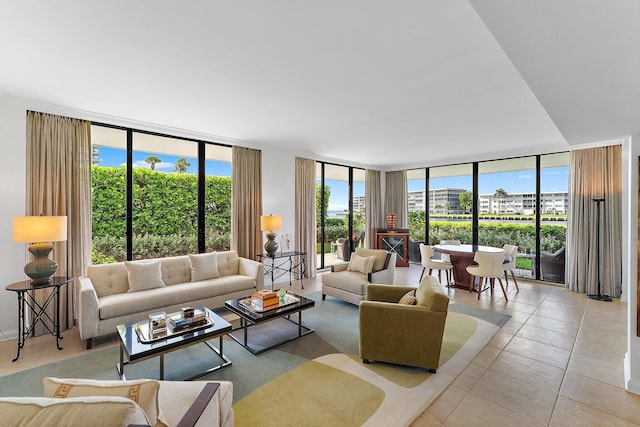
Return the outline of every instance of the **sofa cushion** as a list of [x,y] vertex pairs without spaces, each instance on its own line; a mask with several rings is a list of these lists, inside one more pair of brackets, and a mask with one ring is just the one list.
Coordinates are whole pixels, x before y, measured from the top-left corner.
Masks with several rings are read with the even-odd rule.
[[147,416],[151,424],[157,427],[161,427],[166,425],[160,413],[158,400],[159,382],[154,380],[106,381],[102,380],[80,379],[62,379],[50,377],[43,378],[44,394],[45,397],[59,398],[66,398],[90,396],[114,396],[127,398],[133,401],[141,407]]
[[186,254],[181,256],[175,256],[162,258],[158,258],[161,263],[162,280],[166,286],[183,283],[191,281],[191,266],[189,258]]
[[220,277],[217,264],[217,255],[216,251],[211,253],[197,254],[190,254],[189,257],[191,268],[191,281],[197,281],[213,279]]
[[194,302],[233,292],[255,289],[255,280],[247,276],[230,276],[196,282],[187,282],[182,284],[147,290],[148,291],[111,295],[100,299],[99,316],[102,320],[126,316],[133,313],[148,312],[161,309],[178,304],[190,304]]
[[125,263],[128,273],[128,277],[129,287],[128,292],[137,292],[155,288],[164,287],[165,285],[162,279],[161,268],[161,264],[159,260],[146,260],[144,261],[126,261]]
[[374,256],[361,256],[354,254],[351,258],[347,270],[352,271],[359,272],[365,274],[367,274],[372,271],[375,258]]
[[90,425],[108,427],[116,427],[134,425],[149,425],[149,421],[143,410],[134,402],[127,398],[117,397],[91,396],[65,399],[38,397],[10,397],[0,398],[0,412],[2,416],[2,425],[18,426],[57,426]]
[[386,266],[388,255],[388,251],[381,249],[375,249],[357,248],[354,254],[365,257],[371,256],[375,257],[372,271],[378,271],[386,268]]
[[416,305],[423,306],[432,311],[445,312],[448,310],[449,301],[448,297],[442,288],[438,280],[435,276],[428,275],[423,278],[415,292],[416,300]]
[[237,275],[239,270],[239,257],[235,251],[225,251],[221,252],[217,252],[217,257],[218,271],[221,277],[227,276]]
[[370,284],[367,280],[367,276],[361,273],[350,271],[341,271],[332,273],[324,274],[322,280],[323,285],[340,289],[361,295],[366,295],[366,287]]
[[124,262],[107,264],[91,265],[87,266],[87,275],[91,280],[97,295],[100,298],[109,295],[124,293],[128,292],[129,287],[128,280],[128,272]]

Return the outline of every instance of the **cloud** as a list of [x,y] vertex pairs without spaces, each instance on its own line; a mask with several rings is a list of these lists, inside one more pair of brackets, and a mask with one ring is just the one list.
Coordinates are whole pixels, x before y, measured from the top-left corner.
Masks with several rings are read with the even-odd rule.
[[[170,162],[166,162],[164,161],[160,163],[156,163],[155,168],[155,170],[167,170],[173,171],[175,164],[176,163]],[[150,164],[145,162],[144,160],[139,160],[135,162],[134,161],[133,167],[136,168],[146,168],[150,169]]]
[[526,174],[524,175],[520,175],[519,174],[518,179],[532,179],[533,177],[534,176],[530,174]]

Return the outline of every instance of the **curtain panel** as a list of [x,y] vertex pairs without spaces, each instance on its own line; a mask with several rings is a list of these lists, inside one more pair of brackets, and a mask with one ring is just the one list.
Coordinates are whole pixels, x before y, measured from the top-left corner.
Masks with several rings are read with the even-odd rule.
[[[566,272],[568,289],[589,294],[598,294],[598,268],[601,282],[601,294],[619,298],[621,293],[622,271],[622,177],[622,168],[621,145],[572,151],[570,155],[569,211],[567,233],[567,259]],[[600,212],[599,225],[600,229],[599,248],[597,234],[598,223],[597,212],[597,204],[593,199],[604,198],[604,202],[600,203]]]
[[317,263],[316,248],[317,239],[316,212],[316,163],[314,160],[296,157],[295,162],[295,251],[307,252],[307,277],[314,277],[316,274]]
[[[68,236],[66,242],[53,242],[54,249],[51,256],[59,265],[55,275],[73,277],[75,281],[61,288],[60,325],[61,329],[66,329],[74,326],[77,312],[76,280],[85,273],[86,267],[91,262],[91,155],[90,122],[71,118],[36,112],[27,111],[27,154],[26,215],[67,216],[67,229]],[[36,328],[37,336],[47,331],[39,323]],[[45,296],[41,292],[35,298],[42,303]],[[54,318],[52,311],[49,315]]]
[[407,176],[406,169],[402,171],[398,171],[386,172],[385,178],[386,182],[385,189],[385,214],[395,213],[397,215],[396,222],[396,228],[407,228],[408,224],[408,215],[407,200],[408,196],[407,183]]
[[261,151],[242,147],[232,146],[232,204],[231,227],[231,248],[236,251],[240,257],[256,260],[257,254],[261,253],[261,241],[260,218],[262,211]]
[[365,212],[366,216],[365,221],[366,231],[367,235],[366,240],[366,247],[372,249],[376,248],[377,243],[375,240],[375,229],[384,227],[384,220],[382,212],[381,183],[381,176],[380,171],[367,169],[365,172]]

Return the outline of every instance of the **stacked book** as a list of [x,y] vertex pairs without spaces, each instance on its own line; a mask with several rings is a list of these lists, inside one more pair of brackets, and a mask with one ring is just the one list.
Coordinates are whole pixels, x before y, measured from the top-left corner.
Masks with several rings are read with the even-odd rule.
[[279,306],[279,298],[276,292],[267,290],[263,290],[255,293],[251,298],[251,302],[252,306],[260,310],[266,310],[271,308],[275,308]]
[[193,310],[193,316],[186,317],[179,313],[172,314],[169,318],[170,323],[174,332],[180,331],[199,326],[207,324],[208,319],[207,318],[206,311],[204,307],[200,307]]

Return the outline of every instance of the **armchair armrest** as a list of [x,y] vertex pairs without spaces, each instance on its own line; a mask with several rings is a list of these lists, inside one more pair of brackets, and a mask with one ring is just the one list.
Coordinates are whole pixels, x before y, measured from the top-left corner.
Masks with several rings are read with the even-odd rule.
[[219,383],[207,383],[194,401],[176,427],[191,427],[195,426],[198,420],[217,391],[220,385]]
[[396,254],[392,252],[389,257],[387,268],[372,272],[368,274],[368,280],[370,283],[387,284],[392,285],[394,279],[396,259]]
[[331,265],[331,272],[333,272],[346,271],[349,264],[350,263],[338,263],[340,264],[335,264]]

